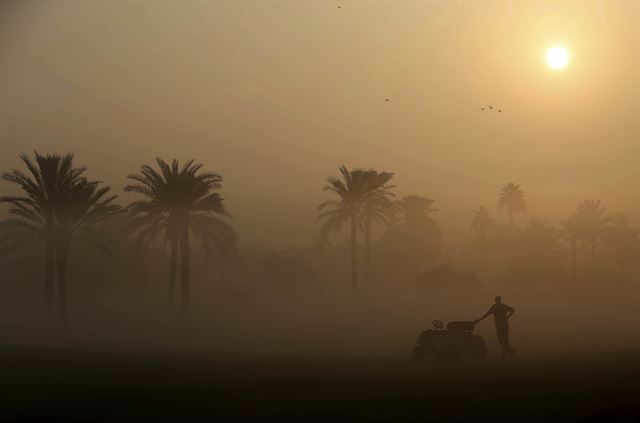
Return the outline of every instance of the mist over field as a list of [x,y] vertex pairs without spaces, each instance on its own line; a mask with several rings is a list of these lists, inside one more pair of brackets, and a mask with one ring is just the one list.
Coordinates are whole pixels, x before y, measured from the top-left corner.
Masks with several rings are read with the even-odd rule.
[[[599,267],[591,271],[586,260],[579,282],[572,281],[569,255],[560,248],[554,253],[558,265],[533,269],[526,263],[519,263],[481,250],[475,253],[495,260],[498,264],[484,275],[468,263],[474,256],[454,255],[454,260],[425,265],[426,270],[414,273],[406,270],[409,265],[402,257],[392,259],[377,256],[382,245],[374,244],[371,280],[352,289],[348,276],[347,246],[337,246],[326,251],[313,247],[279,250],[264,247],[242,250],[230,261],[214,262],[201,250],[194,250],[191,270],[193,295],[190,322],[181,321],[179,310],[171,311],[167,300],[168,261],[165,249],[157,248],[143,255],[136,254],[124,240],[119,242],[112,257],[85,248],[73,250],[69,267],[69,296],[70,340],[95,347],[182,349],[241,352],[306,354],[393,355],[405,357],[419,332],[431,326],[431,320],[473,320],[481,316],[493,302],[493,296],[499,295],[517,310],[512,321],[513,342],[522,356],[551,355],[572,350],[582,353],[604,350],[620,350],[638,347],[636,308],[638,301],[638,261],[631,262],[625,278],[602,250]],[[1,302],[3,338],[12,343],[51,342],[55,340],[46,325],[42,292],[42,265],[38,249],[34,248],[5,261],[2,287],[12,294],[3,296]],[[495,355],[498,348],[492,323],[486,321],[475,331],[486,337]]]
[[0,418],[61,421],[186,420],[203,417],[334,418],[448,418],[456,420],[553,421],[639,416],[638,392],[640,329],[640,3],[636,1],[584,2],[247,1],[43,2],[10,0],[0,3],[0,359],[9,370],[1,387]]

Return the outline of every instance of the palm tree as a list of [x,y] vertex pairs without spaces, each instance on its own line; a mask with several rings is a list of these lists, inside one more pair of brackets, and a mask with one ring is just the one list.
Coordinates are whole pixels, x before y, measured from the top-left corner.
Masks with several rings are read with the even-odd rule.
[[509,223],[510,227],[513,227],[513,223],[514,215],[526,211],[526,203],[524,197],[524,193],[520,188],[520,186],[510,182],[503,186],[500,193],[498,203],[498,210],[499,212],[506,208],[509,218]]
[[611,252],[622,271],[626,271],[627,264],[635,249],[638,245],[638,235],[640,231],[632,226],[632,222],[629,216],[625,214],[619,214],[611,219],[611,224],[603,227],[601,235],[602,242]]
[[107,241],[102,234],[98,232],[97,227],[102,221],[118,212],[121,208],[112,202],[118,197],[114,195],[109,196],[110,187],[99,187],[100,182],[83,179],[73,185],[64,194],[63,205],[56,215],[56,266],[58,274],[58,308],[60,324],[64,327],[67,321],[66,286],[66,273],[70,247],[75,243],[85,243],[97,249],[104,254],[110,254],[110,249]]
[[473,216],[471,226],[476,235],[476,239],[485,242],[489,234],[495,227],[495,221],[491,215],[490,211],[486,207],[482,206],[477,209],[473,211]]
[[323,202],[318,208],[318,220],[324,221],[320,229],[321,236],[325,237],[331,232],[338,231],[348,221],[350,225],[350,246],[351,268],[351,279],[353,288],[357,288],[357,232],[360,216],[364,202],[369,192],[368,176],[370,172],[362,169],[349,170],[344,165],[339,168],[341,177],[328,177],[323,190],[337,195],[338,199]]
[[397,219],[391,229],[386,233],[385,237],[388,245],[393,246],[397,253],[401,253],[405,259],[401,259],[409,272],[417,272],[424,270],[424,266],[437,258],[441,250],[442,232],[436,220],[430,215],[437,210],[434,206],[435,201],[426,197],[418,195],[408,195],[396,201]]
[[407,224],[409,227],[414,229],[423,225],[426,220],[430,219],[430,214],[438,210],[432,206],[436,201],[419,195],[409,195],[396,202],[399,214],[399,220]]
[[128,185],[124,191],[142,194],[147,199],[134,202],[128,206],[131,217],[128,227],[139,250],[153,242],[162,230],[165,235],[165,241],[170,244],[169,302],[173,307],[175,295],[175,280],[179,253],[181,278],[180,291],[182,312],[187,312],[190,307],[190,235],[192,234],[203,243],[206,251],[216,247],[220,252],[227,254],[236,250],[237,236],[234,230],[223,218],[231,217],[224,206],[222,197],[216,191],[222,188],[222,177],[216,173],[200,172],[202,165],[190,160],[180,168],[178,161],[174,159],[170,165],[161,159],[156,159],[159,172],[147,165],[143,165],[139,173],[127,177],[136,182]]
[[581,240],[590,245],[591,255],[592,266],[595,261],[595,253],[603,227],[612,220],[610,217],[606,216],[606,209],[599,200],[594,200],[584,199],[577,207],[575,216],[582,230]]
[[367,193],[363,203],[362,212],[361,225],[364,233],[365,243],[364,259],[365,261],[365,269],[364,280],[368,283],[370,276],[370,256],[371,230],[373,224],[389,224],[394,220],[396,207],[393,201],[394,194],[390,190],[396,187],[388,184],[393,177],[393,173],[382,172],[378,172],[374,170],[368,170],[366,178],[366,189]]
[[573,280],[576,284],[578,280],[577,263],[577,243],[581,238],[583,231],[582,225],[577,217],[574,215],[562,222],[563,231],[561,236],[564,241],[568,243],[571,249],[572,268]]
[[28,244],[36,242],[44,244],[44,292],[47,321],[52,323],[55,290],[54,283],[55,273],[56,221],[70,189],[82,180],[85,167],[73,167],[73,154],[59,155],[41,155],[35,151],[33,161],[25,154],[19,155],[29,173],[16,169],[2,173],[2,179],[16,185],[24,192],[24,196],[2,196],[0,202],[10,205],[9,213],[15,217],[2,221],[2,252],[10,252]]

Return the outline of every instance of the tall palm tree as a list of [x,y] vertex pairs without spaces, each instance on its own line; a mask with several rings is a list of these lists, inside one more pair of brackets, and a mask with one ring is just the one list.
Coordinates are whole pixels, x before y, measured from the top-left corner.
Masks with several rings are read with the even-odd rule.
[[477,209],[473,211],[473,216],[471,224],[471,227],[475,233],[477,239],[484,242],[487,238],[489,234],[495,227],[495,221],[490,212],[486,207],[482,206]]
[[224,206],[223,198],[216,191],[222,188],[222,177],[216,173],[200,172],[202,165],[189,160],[181,168],[178,161],[174,159],[170,165],[160,158],[156,159],[159,171],[147,165],[143,165],[139,173],[128,176],[134,182],[125,187],[125,191],[141,194],[146,198],[129,205],[131,219],[127,228],[132,232],[136,245],[141,249],[155,240],[159,232],[164,232],[165,240],[170,245],[169,302],[173,307],[175,295],[175,280],[179,254],[181,283],[180,288],[181,306],[183,313],[190,309],[190,235],[192,234],[203,243],[206,251],[215,248],[224,253],[230,253],[236,250],[237,236],[231,225],[221,218],[231,217]]
[[69,190],[83,179],[82,175],[87,168],[73,166],[73,154],[67,154],[63,156],[53,154],[43,155],[35,152],[33,161],[26,153],[19,156],[28,170],[27,174],[18,169],[2,173],[2,179],[18,186],[24,194],[20,196],[2,196],[0,202],[10,204],[9,212],[13,217],[2,222],[2,252],[9,252],[33,242],[42,243],[44,247],[44,292],[47,321],[51,324],[53,316],[55,288],[54,283],[55,275],[56,221]]
[[371,229],[374,224],[389,224],[394,220],[396,207],[393,201],[394,195],[391,191],[395,186],[388,184],[393,177],[393,173],[383,172],[378,172],[374,170],[369,170],[366,177],[367,191],[365,198],[363,202],[361,224],[364,233],[365,243],[364,257],[365,267],[364,279],[367,283],[370,278],[370,257]]
[[506,208],[509,218],[509,223],[510,227],[513,227],[513,223],[514,215],[526,211],[526,203],[524,197],[524,192],[521,190],[519,185],[509,182],[501,188],[498,203],[498,210],[499,212]]
[[574,283],[577,283],[578,279],[577,260],[577,243],[582,238],[583,230],[580,220],[574,215],[562,222],[562,239],[571,247],[572,271]]
[[318,208],[318,220],[324,221],[319,231],[324,238],[331,232],[340,230],[343,224],[350,222],[350,244],[351,278],[353,289],[357,287],[358,274],[357,269],[357,235],[359,220],[364,202],[369,192],[367,183],[368,171],[361,169],[350,170],[343,165],[339,168],[341,177],[328,177],[322,190],[335,194],[338,199],[325,201]]
[[594,200],[586,199],[578,204],[575,216],[582,229],[582,233],[581,237],[584,242],[589,244],[591,252],[591,258],[592,266],[595,262],[595,252],[600,239],[601,233],[605,225],[611,221],[610,217],[606,216],[606,209],[599,200]]
[[58,304],[59,320],[62,326],[66,326],[67,319],[66,284],[66,271],[71,245],[77,243],[85,243],[105,254],[110,254],[108,241],[103,234],[98,232],[98,225],[104,220],[112,216],[120,210],[120,206],[112,203],[118,196],[109,195],[110,187],[100,187],[100,182],[83,179],[73,185],[69,190],[64,193],[63,204],[56,215],[56,265],[58,276]]

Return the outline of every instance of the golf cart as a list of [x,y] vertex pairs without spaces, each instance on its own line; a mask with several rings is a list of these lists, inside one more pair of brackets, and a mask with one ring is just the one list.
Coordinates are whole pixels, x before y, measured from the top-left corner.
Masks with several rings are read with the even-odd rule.
[[412,359],[415,361],[422,361],[426,355],[434,355],[440,360],[457,360],[463,355],[471,356],[479,359],[485,357],[487,349],[485,342],[482,336],[473,335],[473,330],[476,324],[472,321],[455,321],[447,323],[446,330],[442,321],[434,319],[432,323],[434,328],[423,331],[419,336],[417,340],[418,345],[413,348],[412,353]]

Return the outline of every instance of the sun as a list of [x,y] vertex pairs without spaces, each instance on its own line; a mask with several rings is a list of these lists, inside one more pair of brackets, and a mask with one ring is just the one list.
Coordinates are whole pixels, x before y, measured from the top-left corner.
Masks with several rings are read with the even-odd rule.
[[565,68],[568,63],[569,59],[569,54],[566,48],[559,46],[555,46],[547,50],[546,58],[547,64],[553,69],[557,70],[561,70]]

